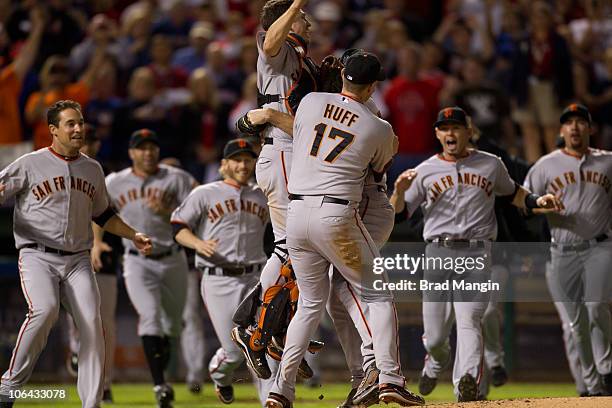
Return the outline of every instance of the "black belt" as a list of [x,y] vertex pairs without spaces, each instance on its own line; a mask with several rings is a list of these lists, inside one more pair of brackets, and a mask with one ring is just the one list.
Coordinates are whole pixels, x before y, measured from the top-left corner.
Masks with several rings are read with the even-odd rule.
[[32,248],[47,253],[51,253],[56,254],[62,256],[69,256],[78,254],[83,252],[85,251],[72,252],[53,248],[42,245],[31,243],[33,244],[27,244],[20,248],[22,249],[25,248]]
[[488,241],[483,240],[467,239],[462,239],[440,238],[434,238],[436,239],[426,240],[427,243],[431,243],[436,244],[443,247],[450,248],[485,248]]
[[197,268],[205,274],[211,275],[222,276],[240,276],[259,271],[263,268],[261,264],[255,264],[251,265],[232,267],[210,267],[198,266]]
[[[336,198],[325,195],[323,197],[323,203],[328,203],[344,205],[347,205],[351,202],[348,200],[340,199]],[[289,200],[304,200],[306,196],[307,197],[317,197],[315,196],[309,196],[301,195],[289,194]]]
[[278,102],[282,99],[281,98],[279,94],[262,94],[258,92],[257,97],[257,104],[259,108],[266,104]]
[[561,250],[563,252],[572,251],[585,250],[591,247],[593,243],[599,243],[607,240],[610,237],[605,233],[597,236],[591,240],[587,240],[575,243],[551,243],[551,247]]
[[143,255],[138,251],[133,249],[129,249],[128,252],[129,254],[134,255],[142,256],[148,259],[155,260],[159,260],[169,256],[181,250],[181,248],[180,247],[176,247],[168,250],[167,251],[156,254],[147,255]]
[[265,137],[264,140],[264,145],[273,145],[274,143],[274,139],[270,137]]

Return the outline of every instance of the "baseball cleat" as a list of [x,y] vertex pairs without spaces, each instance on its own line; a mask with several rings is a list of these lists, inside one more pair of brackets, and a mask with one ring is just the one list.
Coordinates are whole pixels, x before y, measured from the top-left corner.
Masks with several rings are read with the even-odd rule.
[[610,395],[612,395],[612,373],[608,373],[610,374],[603,375],[601,376],[605,394]]
[[359,386],[353,398],[353,403],[362,406],[368,406],[378,404],[379,400],[379,389],[378,378],[380,371],[376,368],[375,363],[372,363],[366,370],[364,377]]
[[433,378],[426,375],[427,374],[422,374],[419,379],[418,387],[420,395],[429,395],[435,388],[437,384],[437,378]]
[[232,385],[226,386],[219,386],[215,385],[215,391],[218,398],[222,403],[227,404],[231,404],[234,400],[234,390]]
[[355,406],[353,402],[353,398],[356,392],[357,392],[357,388],[352,388],[345,399],[337,408],[351,408]]
[[160,385],[156,385],[153,389],[158,404],[158,408],[172,408],[172,402],[174,399],[174,392],[171,386],[167,384],[162,384]]
[[[303,379],[308,379],[313,377],[314,373],[312,369],[304,358],[303,357],[298,368],[298,376]],[[270,357],[277,361],[281,361],[282,357],[283,350],[279,349],[271,342],[267,348],[267,352]]]
[[[319,353],[317,352],[321,351],[324,346],[324,342],[319,341],[315,340],[310,340],[309,343],[307,350],[312,354]],[[281,355],[284,348],[284,343],[281,338],[277,336],[273,336],[271,340],[271,342],[277,349],[281,350]]]
[[425,400],[421,397],[409,391],[403,387],[395,384],[381,384],[379,387],[379,402],[387,404],[392,403],[396,403],[403,407],[414,406],[421,406],[425,405]]
[[269,379],[271,375],[271,372],[267,362],[264,350],[256,351],[252,350],[249,344],[251,335],[243,327],[234,327],[231,332],[231,336],[233,340],[240,349],[245,357],[247,364],[257,375],[260,379]]
[[70,353],[70,354],[66,362],[66,367],[68,372],[71,377],[76,378],[78,375],[78,355],[75,353]]
[[113,399],[111,390],[109,389],[104,389],[102,398],[102,402],[108,404],[109,404],[113,403]]
[[462,402],[475,401],[478,399],[478,385],[476,381],[473,376],[468,373],[461,377],[458,387],[459,394],[458,395],[458,402]]
[[265,404],[265,408],[292,408],[293,406],[291,402],[283,395],[272,392],[270,392],[266,400]]
[[508,375],[504,367],[500,366],[496,366],[491,369],[491,381],[493,386],[498,387],[504,385],[508,380]]
[[193,394],[200,394],[202,389],[201,384],[197,383],[190,383],[188,386],[189,392]]

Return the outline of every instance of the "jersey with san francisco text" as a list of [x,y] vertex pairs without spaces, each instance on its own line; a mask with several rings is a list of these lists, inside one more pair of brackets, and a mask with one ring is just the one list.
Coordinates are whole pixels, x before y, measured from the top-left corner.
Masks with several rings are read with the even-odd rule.
[[424,240],[430,240],[438,238],[495,240],[497,233],[497,222],[494,210],[495,195],[506,196],[515,193],[516,185],[500,158],[494,155],[471,148],[467,157],[454,161],[445,160],[442,155],[434,155],[415,168],[417,176],[404,196],[409,214],[413,213],[420,205],[424,214]]
[[[169,215],[164,216],[156,213],[146,204],[150,198],[161,199],[166,207],[173,210],[185,199],[196,183],[195,179],[188,173],[180,169],[165,165],[159,165],[158,172],[146,178],[136,174],[131,167],[107,176],[106,181],[108,192],[113,206],[128,225],[150,237],[153,245],[152,254],[163,253],[176,246],[171,225],[169,221]],[[123,244],[126,249],[136,249],[132,241],[123,238]]]
[[549,213],[547,217],[553,242],[576,242],[595,238],[602,234],[612,235],[612,152],[598,149],[589,149],[588,153],[579,158],[560,148],[544,156],[537,161],[530,170],[525,181],[525,186],[533,192],[539,194],[551,193],[560,199],[562,206],[560,213]]
[[13,196],[15,200],[13,225],[16,247],[20,248],[27,244],[38,244],[71,252],[77,252],[90,249],[93,242],[93,234],[91,226],[92,217],[100,216],[109,206],[103,171],[99,163],[83,154],[79,154],[75,159],[68,159],[56,153],[50,148],[44,148],[20,157],[0,172],[0,183],[5,184],[5,191],[0,194],[0,203]]
[[326,195],[357,202],[361,200],[364,183],[369,167],[376,173],[382,175],[395,152],[397,147],[397,139],[389,123],[375,115],[366,105],[342,94],[313,92],[304,97],[296,113],[293,130],[293,154],[291,172],[288,185],[288,191],[293,194],[310,195]]
[[195,188],[191,193],[174,212],[171,219],[173,224],[178,224],[186,226],[199,238],[203,240],[219,240],[213,256],[209,257],[196,253],[196,267],[207,267],[218,266],[222,267],[243,266],[263,263],[267,259],[263,246],[265,227],[269,220],[269,214],[266,197],[258,186],[254,185],[241,186],[225,181],[217,181]]

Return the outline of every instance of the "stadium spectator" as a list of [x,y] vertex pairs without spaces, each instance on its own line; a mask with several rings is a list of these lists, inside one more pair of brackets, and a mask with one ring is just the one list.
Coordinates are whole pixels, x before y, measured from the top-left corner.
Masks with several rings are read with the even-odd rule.
[[0,145],[6,145],[18,143],[23,140],[21,121],[18,103],[23,81],[27,73],[30,69],[36,58],[44,27],[44,15],[42,9],[38,8],[34,8],[30,13],[30,22],[32,26],[27,40],[21,49],[14,61],[8,65],[0,69],[0,108],[0,140]]
[[521,42],[512,62],[512,78],[511,87],[517,108],[514,113],[514,120],[520,124],[522,130],[524,154],[527,161],[533,164],[542,154],[542,143],[543,141],[546,153],[555,149],[558,132],[558,120],[562,104],[573,97],[572,61],[567,43],[555,30],[551,8],[547,3],[539,1],[532,4],[530,8],[530,28],[528,37]]
[[121,34],[118,41],[121,58],[119,61],[123,69],[129,70],[146,65],[150,62],[149,50],[151,38],[152,20],[151,13],[147,7],[134,8],[129,13],[127,8],[122,15]]
[[67,99],[76,101],[84,107],[90,99],[90,89],[98,69],[106,56],[103,50],[96,50],[87,69],[77,82],[70,82],[70,71],[67,58],[59,55],[53,55],[46,60],[41,70],[40,79],[41,86],[39,91],[35,92],[28,98],[25,109],[25,115],[26,121],[33,130],[34,149],[51,145],[51,137],[49,133],[46,116],[47,107],[58,101]]
[[176,50],[172,59],[172,65],[181,68],[190,74],[197,68],[205,66],[206,61],[206,50],[208,45],[214,38],[214,30],[211,24],[206,22],[197,22],[192,27],[189,34],[189,46]]
[[120,55],[119,45],[115,43],[118,29],[114,21],[102,14],[97,14],[91,21],[88,27],[88,36],[80,43],[73,48],[70,54],[70,63],[71,71],[77,75],[82,73],[87,67],[96,50],[99,49],[105,50],[108,55],[118,59]]
[[158,34],[153,36],[151,44],[151,62],[148,66],[152,73],[155,79],[155,84],[158,91],[170,88],[183,88],[186,84],[188,74],[182,68],[171,65],[172,51],[172,44],[170,38],[164,35]]

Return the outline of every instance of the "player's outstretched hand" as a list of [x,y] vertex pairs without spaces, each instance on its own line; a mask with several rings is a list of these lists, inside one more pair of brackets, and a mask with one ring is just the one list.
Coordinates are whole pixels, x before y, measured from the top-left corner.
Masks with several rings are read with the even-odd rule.
[[194,249],[200,254],[208,257],[212,256],[215,252],[216,248],[218,244],[218,239],[213,239],[215,240],[199,240],[195,246]]
[[133,242],[140,253],[144,255],[148,255],[151,253],[152,247],[152,243],[150,238],[146,235],[142,233],[136,233],[133,238]]
[[97,243],[95,241],[91,251],[91,257],[92,265],[97,273],[102,267],[102,262],[101,257],[104,252],[111,252],[112,248],[105,242],[101,241],[103,242]]
[[399,175],[394,184],[394,189],[398,194],[406,191],[411,185],[417,175],[416,171],[413,169],[408,169]]
[[558,212],[562,210],[562,205],[559,199],[554,195],[549,193],[539,197],[536,202],[538,206],[538,213],[543,213]]
[[269,120],[268,109],[266,108],[259,108],[261,109],[256,109],[250,110],[247,114],[249,121],[252,125],[262,125],[266,124]]

